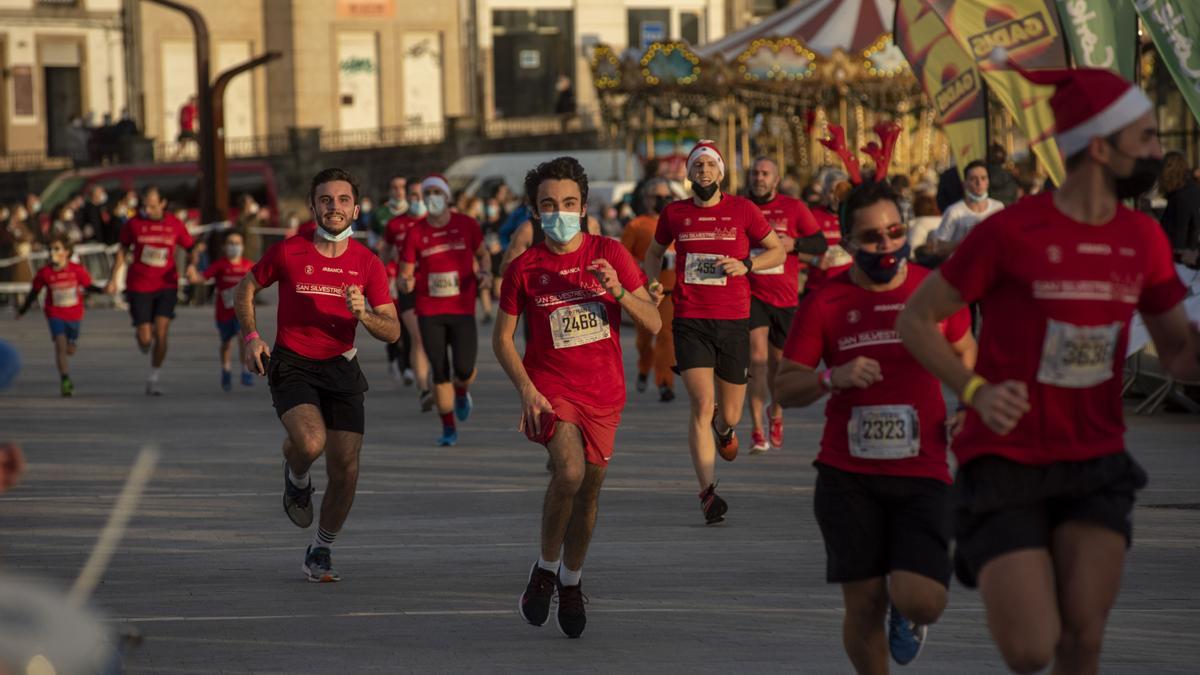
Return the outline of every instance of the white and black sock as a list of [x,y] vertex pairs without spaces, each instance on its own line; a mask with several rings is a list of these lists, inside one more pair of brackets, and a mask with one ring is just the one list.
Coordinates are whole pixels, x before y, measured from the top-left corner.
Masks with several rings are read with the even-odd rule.
[[289,465],[287,472],[289,482],[296,488],[305,489],[309,487],[311,483],[309,473],[306,471],[299,475],[295,475]]
[[323,528],[318,527],[311,544],[312,549],[323,547],[331,549],[338,534],[337,532],[329,532]]

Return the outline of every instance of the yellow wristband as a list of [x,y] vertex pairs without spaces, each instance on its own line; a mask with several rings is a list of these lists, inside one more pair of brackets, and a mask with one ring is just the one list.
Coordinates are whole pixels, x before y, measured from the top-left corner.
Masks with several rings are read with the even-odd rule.
[[980,388],[989,382],[981,376],[976,374],[971,377],[964,388],[960,397],[961,402],[967,406],[972,406],[974,397]]

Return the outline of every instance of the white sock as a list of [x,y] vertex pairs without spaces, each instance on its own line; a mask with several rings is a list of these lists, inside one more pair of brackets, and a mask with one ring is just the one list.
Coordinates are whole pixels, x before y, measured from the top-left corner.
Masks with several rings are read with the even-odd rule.
[[306,471],[299,475],[294,474],[289,465],[287,473],[289,481],[294,486],[298,488],[306,488],[310,486],[310,480],[309,473]]
[[331,549],[338,534],[337,532],[328,533],[324,528],[318,527],[311,544],[312,549],[322,547]]
[[560,564],[558,560],[552,561],[547,561],[539,557],[537,564],[540,569],[554,573],[558,572]]
[[148,380],[150,382],[158,382],[161,368],[152,368],[149,375]]
[[581,580],[582,570],[569,570],[564,564],[560,568],[558,573],[560,582],[564,586],[576,586],[580,584]]

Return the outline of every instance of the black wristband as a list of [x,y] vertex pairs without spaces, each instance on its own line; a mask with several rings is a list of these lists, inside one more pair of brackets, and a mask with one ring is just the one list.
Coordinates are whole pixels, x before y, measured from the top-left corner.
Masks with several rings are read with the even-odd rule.
[[751,256],[748,256],[741,261],[746,268],[748,274],[753,271],[753,261]]

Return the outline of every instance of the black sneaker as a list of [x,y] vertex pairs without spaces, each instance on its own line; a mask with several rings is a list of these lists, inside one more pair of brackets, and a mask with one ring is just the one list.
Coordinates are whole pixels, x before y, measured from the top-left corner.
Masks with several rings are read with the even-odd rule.
[[419,400],[421,412],[430,412],[434,406],[434,397],[432,391],[428,390],[419,391]]
[[523,619],[531,625],[539,627],[545,624],[548,618],[551,604],[557,585],[557,574],[546,570],[542,569],[535,563],[531,572],[527,587],[520,597],[518,606],[519,612]]
[[716,484],[714,483],[709,485],[706,489],[700,492],[699,497],[706,522],[709,525],[721,522],[725,519],[724,516],[727,511],[727,504],[715,491]]
[[299,488],[293,485],[288,475],[288,465],[285,459],[283,464],[285,487],[283,498],[283,504],[285,512],[291,521],[300,528],[307,528],[313,523],[314,513],[311,497],[314,491],[311,483],[305,488]]
[[340,575],[332,568],[331,559],[331,550],[327,547],[320,547],[314,548],[310,545],[306,550],[305,562],[302,569],[309,581],[316,583],[330,583],[340,581]]
[[664,385],[659,387],[660,399],[659,397],[660,402],[672,402],[676,397],[672,388]]
[[581,584],[570,586],[565,586],[560,583],[558,587],[558,609],[556,613],[556,621],[560,631],[568,638],[579,638],[586,625],[585,607],[586,599],[581,590]]
[[648,374],[638,374],[636,382],[636,390],[638,393],[642,393],[646,391],[648,383]]

